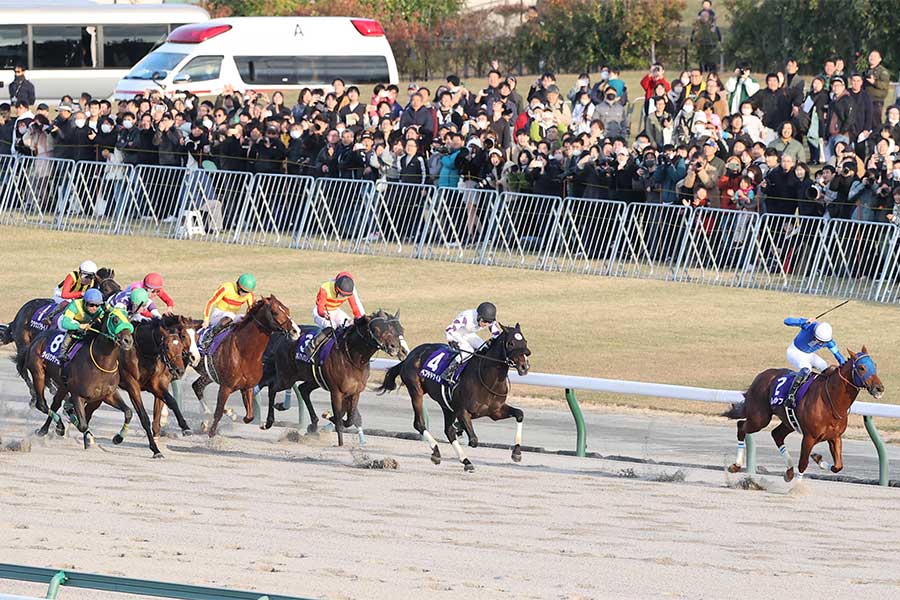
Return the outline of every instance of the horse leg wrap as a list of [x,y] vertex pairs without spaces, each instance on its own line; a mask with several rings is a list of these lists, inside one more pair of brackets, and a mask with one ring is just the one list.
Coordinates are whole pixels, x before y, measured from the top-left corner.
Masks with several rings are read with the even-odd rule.
[[523,421],[518,421],[517,426],[515,438],[515,445],[520,446],[522,441]]
[[779,446],[779,452],[783,457],[785,461],[785,465],[788,470],[794,467],[791,455],[785,445]]
[[362,427],[358,427],[358,437],[360,446],[362,446],[366,445],[366,438],[364,434],[364,431]]
[[746,445],[744,441],[739,441],[737,444],[737,454],[736,459],[734,463],[740,466],[744,466],[745,454]]
[[431,450],[437,446],[437,442],[430,432],[427,429],[423,431],[423,438]]
[[451,444],[456,452],[460,462],[464,462],[467,457],[460,444],[459,443],[458,438],[451,443]]

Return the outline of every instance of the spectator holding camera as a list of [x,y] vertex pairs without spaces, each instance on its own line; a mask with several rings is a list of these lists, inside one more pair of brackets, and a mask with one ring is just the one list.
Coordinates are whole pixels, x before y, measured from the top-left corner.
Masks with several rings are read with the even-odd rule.
[[725,90],[729,95],[729,112],[733,114],[741,111],[741,105],[748,100],[758,92],[760,87],[756,81],[752,79],[750,69],[748,63],[741,63],[735,68],[733,76],[728,79],[725,85]]

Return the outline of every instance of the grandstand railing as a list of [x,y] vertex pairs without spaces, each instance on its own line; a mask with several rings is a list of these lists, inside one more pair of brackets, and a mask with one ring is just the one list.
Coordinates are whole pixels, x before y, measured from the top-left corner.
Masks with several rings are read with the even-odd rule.
[[644,278],[844,297],[886,303],[900,301],[900,227],[893,224],[645,203],[514,193],[379,181],[220,171],[173,167],[0,156],[0,224],[61,230],[205,240],[239,244],[347,252],[597,275]]

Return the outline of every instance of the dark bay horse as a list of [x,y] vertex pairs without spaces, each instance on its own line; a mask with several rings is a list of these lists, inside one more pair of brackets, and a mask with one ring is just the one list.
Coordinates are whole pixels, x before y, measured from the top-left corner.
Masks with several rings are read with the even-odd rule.
[[[849,411],[860,390],[864,388],[876,399],[882,398],[884,388],[877,374],[877,367],[864,346],[859,354],[849,351],[850,358],[841,367],[831,367],[821,374],[817,375],[795,410],[803,436],[798,470],[801,477],[806,470],[814,445],[827,440],[834,462],[830,470],[836,474],[842,470],[842,435],[847,427]],[[733,406],[724,416],[738,420],[737,425],[738,451],[736,462],[729,467],[729,472],[736,473],[743,467],[746,435],[760,431],[768,425],[774,415],[782,422],[770,433],[786,464],[785,481],[791,481],[795,475],[794,463],[784,443],[785,438],[795,429],[790,424],[784,404],[772,408],[770,399],[776,386],[785,384],[784,377],[790,373],[790,369],[769,369],[757,375],[744,395],[744,402]]]
[[[180,409],[168,393],[168,386],[173,377],[182,375],[191,359],[190,341],[184,342],[186,336],[179,330],[180,318],[167,316],[160,320],[144,321],[135,324],[134,338],[135,343],[130,350],[120,350],[119,365],[119,387],[128,393],[134,406],[141,402],[140,390],[149,391],[157,398],[167,396],[174,412],[187,436],[191,432],[181,413]],[[125,406],[125,424],[112,440],[116,444],[121,444],[125,437],[132,417],[132,411]],[[88,428],[93,414],[103,401],[93,400],[86,403],[85,412]],[[46,435],[53,420],[52,414],[36,433],[41,436]],[[60,435],[65,435],[65,427],[60,419],[55,427]],[[52,405],[51,410],[55,412],[60,407]],[[154,437],[159,436],[154,430]],[[121,406],[113,406],[122,410]]]
[[[310,393],[324,383],[325,389],[331,393],[332,414],[331,418],[338,436],[338,445],[343,446],[343,429],[352,425],[357,426],[360,443],[364,443],[361,415],[358,410],[359,395],[365,390],[370,371],[369,361],[379,349],[392,357],[400,353],[403,328],[399,320],[399,310],[394,316],[380,310],[370,315],[364,315],[337,333],[333,348],[321,366],[321,381],[317,380],[313,365],[296,358],[297,344],[282,336],[274,337],[264,357],[264,374],[259,384],[260,388],[267,387],[269,398],[267,417],[262,429],[269,429],[273,425],[275,398],[278,392],[288,389],[297,381],[303,381],[298,390],[309,412],[311,421],[310,431],[315,431],[318,419],[312,406]],[[316,327],[302,326],[301,335],[319,331]]]
[[383,384],[378,388],[379,394],[397,389],[396,379],[399,375],[410,396],[415,415],[413,426],[423,437],[432,451],[432,462],[440,465],[441,457],[437,442],[426,428],[423,415],[423,398],[426,393],[440,405],[444,416],[444,431],[466,471],[474,471],[474,466],[459,445],[455,423],[459,422],[469,438],[469,447],[477,447],[478,442],[471,420],[486,416],[495,421],[515,417],[517,424],[515,443],[512,450],[512,461],[521,462],[521,442],[524,412],[505,403],[509,392],[508,371],[512,366],[520,376],[525,376],[530,368],[528,358],[531,353],[518,323],[513,327],[502,326],[502,333],[495,339],[487,343],[485,349],[471,356],[450,394],[449,403],[445,396],[445,384],[421,374],[426,362],[439,362],[443,356],[437,355],[429,361],[429,357],[441,351],[451,352],[449,346],[442,344],[429,344],[421,345],[412,350],[407,358],[387,371]]
[[120,388],[127,392],[133,403],[140,402],[140,391],[147,391],[154,395],[154,415],[152,429],[154,439],[159,437],[161,405],[165,404],[174,414],[183,435],[191,435],[191,430],[184,417],[178,404],[169,391],[170,384],[183,376],[188,365],[194,362],[193,341],[186,328],[194,324],[188,319],[172,315],[167,315],[159,319],[138,322],[135,326],[135,346],[130,352],[123,352],[119,367]]
[[209,437],[215,437],[228,398],[233,391],[240,390],[246,413],[244,423],[251,423],[254,417],[253,392],[263,373],[262,357],[272,334],[279,331],[296,340],[299,330],[292,320],[288,308],[272,295],[257,300],[240,322],[230,328],[221,344],[209,355],[205,356],[195,368],[200,376],[192,385],[194,392],[202,404],[203,390],[215,380],[220,386],[212,424],[209,429]]
[[[15,342],[16,348],[16,353],[12,360],[19,366],[18,356],[25,352],[33,339],[44,330],[55,328],[55,323],[46,322],[36,326],[32,323],[34,314],[43,308],[56,304],[52,298],[37,298],[28,301],[18,310],[13,320],[6,325],[0,325],[0,346]],[[115,270],[108,268],[100,268],[97,274],[97,287],[103,295],[105,300],[122,289],[114,279]],[[20,377],[30,385],[27,370],[22,369],[18,371]],[[51,309],[45,311],[48,315],[54,312],[57,318],[67,301],[60,303],[59,310],[55,311]]]
[[[68,377],[64,384],[60,367],[41,357],[46,347],[58,339],[60,332],[54,330],[43,332],[34,339],[23,358],[31,378],[31,390],[38,408],[54,420],[58,418],[57,412],[66,395],[70,395],[73,402],[77,426],[84,438],[85,448],[89,447],[92,439],[88,424],[95,409],[104,402],[124,412],[128,423],[131,417],[130,411],[118,393],[120,358],[120,351],[129,352],[134,346],[133,327],[121,311],[111,310],[100,322],[96,334],[85,339],[84,345],[67,364]],[[150,448],[156,457],[161,455],[153,439],[149,420],[142,404],[138,402],[134,405],[148,438]],[[44,391],[49,379],[56,387],[51,410],[47,408]],[[119,443],[128,427],[124,427],[117,437]]]

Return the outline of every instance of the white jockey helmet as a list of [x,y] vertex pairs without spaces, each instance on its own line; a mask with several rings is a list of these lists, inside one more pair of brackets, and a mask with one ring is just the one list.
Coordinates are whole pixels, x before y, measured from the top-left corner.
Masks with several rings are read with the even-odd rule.
[[814,331],[815,338],[819,341],[825,343],[832,341],[833,335],[832,328],[830,324],[825,322],[821,322],[816,325]]
[[91,275],[95,275],[98,269],[96,264],[93,261],[87,260],[82,262],[79,268],[81,273]]

